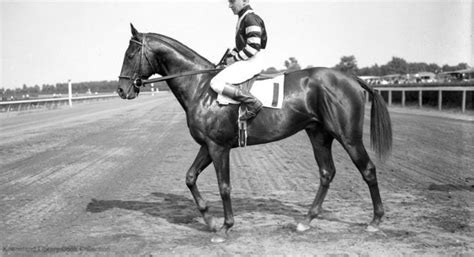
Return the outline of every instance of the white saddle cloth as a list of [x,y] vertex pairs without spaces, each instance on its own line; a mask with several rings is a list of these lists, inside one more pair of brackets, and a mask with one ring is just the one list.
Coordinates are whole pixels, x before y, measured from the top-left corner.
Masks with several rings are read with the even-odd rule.
[[[261,101],[264,107],[275,108],[281,109],[284,95],[284,75],[280,75],[274,78],[262,80],[256,80],[253,85],[250,91],[251,94]],[[239,102],[232,100],[232,99],[221,94],[218,94],[217,100],[219,104],[225,105],[232,104],[239,104]]]

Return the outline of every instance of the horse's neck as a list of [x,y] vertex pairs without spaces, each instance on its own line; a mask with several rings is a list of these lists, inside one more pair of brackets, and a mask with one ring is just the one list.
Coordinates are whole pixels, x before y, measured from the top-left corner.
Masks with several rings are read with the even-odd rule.
[[[207,65],[204,63],[201,64],[183,60],[180,60],[176,61],[170,61],[164,65],[164,70],[165,76],[171,75],[175,75],[184,74],[188,72],[194,71],[205,70],[214,68],[214,66],[212,65]],[[182,77],[177,77],[180,78]]]
[[[187,47],[173,39],[161,35],[154,35],[156,45],[151,44],[156,50],[162,59],[160,63],[162,67],[163,76],[170,75],[176,75],[191,71],[204,70],[214,68],[214,65],[206,59]],[[167,81],[169,87],[185,110],[188,110],[192,105],[197,103],[202,95],[204,90],[202,80],[204,79],[208,79],[210,75],[206,74],[198,75],[178,77]]]
[[[203,74],[187,76],[178,77],[167,81],[168,85],[170,89],[176,97],[182,106],[186,111],[194,104],[198,103],[200,99],[199,98],[203,97],[204,90],[206,90],[205,86],[202,82],[209,80],[210,74],[205,72]],[[215,68],[213,66],[202,64],[197,64],[183,63],[180,65],[176,65],[167,67],[167,75],[171,75],[180,74],[191,71],[204,70]]]

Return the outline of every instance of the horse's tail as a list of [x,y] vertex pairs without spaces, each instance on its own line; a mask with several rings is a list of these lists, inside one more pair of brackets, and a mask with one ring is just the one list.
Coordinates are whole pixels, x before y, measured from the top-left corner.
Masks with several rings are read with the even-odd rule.
[[358,77],[355,77],[359,84],[372,96],[371,117],[370,131],[371,137],[371,146],[375,151],[378,158],[384,160],[390,155],[392,147],[392,128],[390,116],[384,100],[381,95],[374,90],[364,81]]

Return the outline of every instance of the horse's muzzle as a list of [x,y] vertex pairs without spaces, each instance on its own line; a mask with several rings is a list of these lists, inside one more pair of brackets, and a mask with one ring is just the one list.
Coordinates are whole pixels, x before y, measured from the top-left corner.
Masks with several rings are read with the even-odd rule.
[[129,86],[128,90],[123,88],[119,86],[117,90],[118,95],[123,99],[127,99],[129,100],[133,99],[137,97],[139,93],[139,89],[133,86]]
[[119,87],[117,90],[118,95],[123,99],[126,99],[127,97],[127,96],[123,89]]

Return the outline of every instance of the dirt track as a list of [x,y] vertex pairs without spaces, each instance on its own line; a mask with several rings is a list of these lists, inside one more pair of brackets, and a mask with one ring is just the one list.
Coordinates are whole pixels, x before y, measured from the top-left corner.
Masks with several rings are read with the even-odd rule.
[[[198,150],[187,129],[183,110],[171,95],[164,93],[157,96],[144,96],[132,101],[116,99],[77,105],[72,108],[26,113],[1,114],[0,155],[0,188],[1,244],[4,255],[150,255],[311,255],[326,256],[435,255],[474,256],[474,158],[474,123],[443,118],[393,113],[394,151],[391,159],[384,164],[376,161],[380,188],[386,212],[380,232],[370,233],[364,230],[372,215],[372,206],[368,189],[357,170],[339,144],[333,145],[337,173],[324,205],[326,211],[321,218],[312,222],[312,229],[304,233],[296,233],[295,226],[307,211],[315,195],[320,179],[307,136],[303,133],[275,143],[233,150],[231,157],[232,190],[235,224],[229,241],[222,244],[210,243],[211,234],[204,225],[184,181],[185,175]],[[198,183],[215,216],[223,217],[214,170],[210,166],[199,178]],[[368,147],[368,120],[366,120],[365,139]]]

